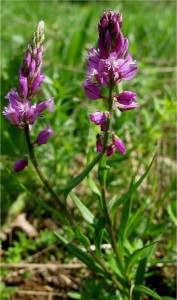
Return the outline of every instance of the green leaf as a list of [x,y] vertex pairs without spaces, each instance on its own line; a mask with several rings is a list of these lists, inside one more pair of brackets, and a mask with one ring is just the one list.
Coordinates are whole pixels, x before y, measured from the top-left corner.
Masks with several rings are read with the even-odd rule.
[[176,209],[176,203],[172,204],[174,203],[172,203],[168,205],[167,208],[168,213],[172,221],[174,222],[175,226],[177,226],[177,222]]
[[81,215],[86,222],[90,224],[94,224],[95,222],[95,218],[94,216],[90,211],[79,199],[75,194],[74,192],[70,192],[70,194],[69,194],[74,203],[78,209]]
[[100,183],[101,187],[102,186],[106,185],[107,174],[109,167],[110,166],[106,165],[106,155],[104,154],[101,159],[99,165],[98,171],[98,175]]
[[142,255],[144,252],[146,248],[154,246],[157,242],[157,241],[149,245],[143,247],[137,250],[130,255],[127,260],[126,265],[127,272],[129,272],[130,269]]
[[74,291],[69,291],[67,294],[67,296],[73,299],[82,299],[82,295],[78,292]]
[[[90,187],[94,194],[95,193],[99,198],[99,199],[101,198],[101,194],[97,186],[91,176],[90,172],[89,171],[87,178],[88,176],[88,183]],[[89,164],[91,159],[92,149],[92,147],[90,147],[90,148],[87,155],[87,164]]]
[[122,213],[121,218],[119,229],[119,240],[122,254],[123,256],[124,249],[123,251],[124,245],[124,240],[126,233],[127,226],[129,219],[130,212],[131,208],[131,198],[129,198],[125,203]]
[[[144,275],[147,262],[147,257],[143,257],[140,261],[138,266],[136,274],[135,283],[136,285],[140,285],[143,284],[144,279]],[[134,294],[132,295],[134,295],[133,299],[136,300],[140,300],[140,297],[141,293],[139,292],[134,292]]]
[[131,186],[127,193],[125,194],[120,198],[114,202],[111,209],[112,213],[113,214],[114,214],[119,206],[129,198],[130,198],[133,193],[137,190],[140,185],[146,177],[154,161],[155,157],[155,154],[151,162],[146,171],[141,177],[135,184]]
[[107,277],[107,275],[103,270],[92,258],[92,257],[85,252],[83,251],[78,247],[72,243],[68,241],[62,236],[57,232],[54,232],[55,234],[63,245],[76,257],[86,265],[88,266],[88,268],[95,272],[97,274],[99,274],[103,276]]
[[100,256],[101,256],[101,245],[104,233],[106,222],[106,220],[104,216],[101,216],[98,221],[95,227],[94,240],[95,245],[97,254]]
[[90,242],[87,236],[84,235],[81,230],[80,226],[79,225],[76,229],[76,230],[75,234],[77,239],[81,242],[83,246],[87,249],[90,247]]
[[127,237],[129,237],[133,231],[137,226],[137,223],[141,222],[140,221],[140,216],[142,219],[142,213],[146,206],[147,206],[146,202],[145,202],[143,203],[142,203],[140,207],[137,210],[137,211],[132,214],[127,225],[127,231],[126,229],[127,235]]
[[73,179],[71,183],[67,186],[63,192],[64,192],[65,198],[67,197],[68,193],[82,181],[88,174],[97,163],[100,159],[102,157],[103,153],[99,153],[91,163],[76,177]]
[[154,299],[161,300],[162,298],[155,292],[149,288],[145,287],[147,286],[140,285],[136,285],[133,290],[133,292],[136,291],[136,292],[140,292],[144,294],[148,295],[154,298]]
[[164,300],[176,300],[176,298],[174,298],[167,296],[162,296],[161,299]]

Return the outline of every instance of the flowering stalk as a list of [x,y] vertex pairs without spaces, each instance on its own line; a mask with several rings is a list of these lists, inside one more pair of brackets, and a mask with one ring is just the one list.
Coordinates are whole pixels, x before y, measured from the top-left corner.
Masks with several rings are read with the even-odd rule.
[[[124,111],[136,108],[139,105],[135,102],[136,94],[130,91],[121,92],[117,95],[113,93],[114,88],[117,84],[122,86],[122,80],[129,80],[133,78],[138,69],[135,62],[130,54],[127,54],[128,46],[128,39],[124,37],[121,31],[122,23],[122,15],[119,13],[107,12],[105,11],[98,24],[98,32],[99,36],[98,41],[98,50],[91,48],[88,58],[86,77],[83,87],[85,91],[86,96],[92,100],[105,99],[107,103],[107,111],[105,112],[100,111],[90,114],[90,120],[96,125],[100,125],[100,132],[97,136],[96,145],[97,151],[105,154],[101,160],[99,167],[99,179],[101,187],[102,205],[102,210],[107,222],[107,226],[110,236],[112,247],[115,253],[119,269],[125,278],[126,274],[124,264],[124,259],[119,252],[114,229],[108,211],[106,197],[106,172],[107,174],[105,156],[109,157],[117,150],[123,155],[127,152],[123,142],[111,129],[111,120],[113,112],[116,109]],[[109,96],[105,98],[103,92],[106,87],[109,91]]]
[[[29,45],[25,53],[25,57],[22,65],[19,71],[19,84],[18,93],[14,88],[10,90],[6,97],[9,101],[9,104],[4,108],[3,113],[6,117],[11,123],[13,125],[24,131],[25,135],[30,158],[33,165],[38,175],[46,188],[60,207],[67,220],[72,224],[72,220],[69,215],[66,208],[54,191],[43,173],[35,156],[34,147],[39,146],[46,144],[48,140],[55,132],[47,125],[45,129],[40,132],[37,137],[35,142],[31,142],[30,133],[33,128],[33,126],[36,122],[38,117],[42,117],[42,112],[47,109],[52,112],[54,111],[54,107],[53,103],[54,101],[53,97],[49,99],[39,103],[32,103],[31,101],[38,92],[43,81],[45,77],[41,72],[42,64],[43,49],[44,33],[44,22],[40,21],[37,27],[32,41]],[[24,159],[20,159],[15,162],[14,168],[14,172],[19,172],[24,170],[28,165],[28,155],[25,155]]]

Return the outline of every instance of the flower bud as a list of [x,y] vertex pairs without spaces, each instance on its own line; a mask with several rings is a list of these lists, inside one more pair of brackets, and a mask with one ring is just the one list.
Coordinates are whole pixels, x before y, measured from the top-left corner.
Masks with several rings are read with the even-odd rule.
[[29,75],[32,76],[34,75],[36,68],[36,63],[34,59],[33,58],[29,67]]
[[85,93],[87,97],[93,100],[96,100],[102,98],[101,92],[99,88],[96,84],[91,82],[92,81],[86,80],[83,84],[83,86]]
[[54,131],[52,130],[51,129],[49,126],[46,126],[46,129],[45,129],[39,133],[38,138],[37,136],[37,141],[35,143],[39,145],[46,144],[50,136],[54,135]]
[[111,141],[108,145],[108,147],[106,151],[106,154],[108,157],[113,155],[115,151],[115,147],[113,143]]
[[41,84],[43,81],[45,77],[42,73],[39,73],[33,80],[31,86],[31,94],[33,95],[37,93],[39,89]]
[[24,170],[28,165],[28,160],[26,156],[25,159],[20,159],[15,162],[14,167],[14,172],[19,172]]
[[19,92],[22,98],[26,98],[28,94],[28,82],[27,77],[20,77],[19,82],[20,80],[19,85]]
[[124,155],[125,155],[126,151],[125,145],[124,144],[120,138],[113,134],[112,138],[113,136],[113,143],[117,150]]
[[115,107],[119,108],[122,111],[130,110],[136,108],[138,105],[138,103],[134,102],[136,98],[137,94],[129,91],[126,91],[122,93],[117,96],[114,96],[115,101],[116,99],[116,103]]

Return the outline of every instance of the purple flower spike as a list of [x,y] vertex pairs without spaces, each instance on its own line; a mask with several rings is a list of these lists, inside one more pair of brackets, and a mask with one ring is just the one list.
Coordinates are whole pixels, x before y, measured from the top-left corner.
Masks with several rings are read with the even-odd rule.
[[88,80],[86,80],[83,84],[83,86],[85,93],[87,97],[93,100],[96,100],[102,98],[101,92],[98,86],[90,81]]
[[54,135],[54,131],[48,126],[46,126],[46,128],[42,131],[40,132],[37,138],[37,141],[35,143],[39,145],[46,144],[50,136]]
[[14,172],[18,172],[22,171],[28,166],[28,162],[27,158],[23,159],[20,159],[15,162],[14,167]]
[[117,150],[124,155],[125,155],[126,151],[126,148],[124,144],[120,138],[115,135],[113,135],[113,143]]

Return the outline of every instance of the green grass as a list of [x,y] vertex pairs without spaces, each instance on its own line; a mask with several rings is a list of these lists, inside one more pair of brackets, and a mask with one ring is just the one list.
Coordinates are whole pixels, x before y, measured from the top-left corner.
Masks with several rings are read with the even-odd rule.
[[[161,240],[159,247],[164,259],[174,260],[174,231],[176,219],[174,205],[175,173],[175,61],[175,1],[102,1],[98,2],[90,1],[2,1],[1,63],[2,67],[1,89],[2,107],[6,106],[7,100],[3,98],[11,88],[18,85],[18,70],[23,59],[23,54],[37,24],[41,20],[45,20],[45,51],[43,59],[43,73],[47,76],[46,81],[36,99],[42,100],[54,96],[56,109],[54,114],[48,113],[35,126],[33,132],[34,138],[46,123],[50,124],[55,133],[48,144],[38,148],[36,152],[43,169],[51,181],[57,192],[74,176],[84,168],[86,154],[90,145],[94,145],[97,129],[89,121],[89,113],[104,108],[104,102],[86,99],[81,85],[84,79],[86,56],[90,47],[97,45],[97,23],[104,9],[122,12],[124,20],[122,30],[125,36],[129,37],[130,45],[130,52],[137,61],[139,71],[133,80],[123,83],[124,90],[129,89],[137,93],[139,106],[136,110],[118,114],[113,123],[114,130],[125,142],[127,149],[127,154],[124,158],[118,153],[109,159],[111,170],[108,175],[108,189],[110,198],[116,193],[123,194],[129,187],[132,177],[137,179],[145,170],[155,151],[157,156],[148,178],[133,197],[132,216],[141,208],[141,212],[137,218],[136,227],[131,230],[131,240],[136,236],[137,245],[153,239],[159,236]],[[15,160],[22,157],[27,152],[23,132],[11,126],[3,116],[1,120],[2,138],[1,146],[2,156],[2,215],[4,224],[11,205],[17,200],[22,191],[8,171],[12,169]],[[17,179],[33,192],[48,201],[49,197],[40,186],[40,182],[30,167],[21,174],[15,174]],[[98,205],[92,194],[88,189],[85,181],[77,189],[78,194],[93,212],[97,210]],[[39,218],[45,214],[27,198],[25,211]],[[95,172],[93,176],[96,182]]]

